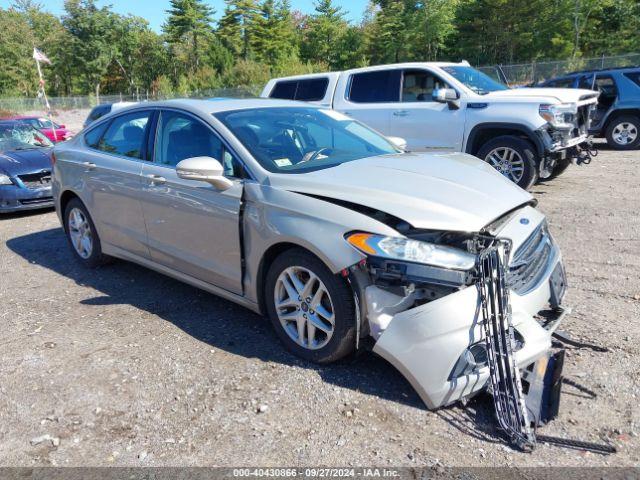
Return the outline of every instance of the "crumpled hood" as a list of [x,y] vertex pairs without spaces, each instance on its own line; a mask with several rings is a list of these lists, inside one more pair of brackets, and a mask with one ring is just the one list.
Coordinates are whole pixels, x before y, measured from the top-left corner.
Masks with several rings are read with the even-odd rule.
[[546,98],[546,101],[554,100],[563,103],[596,103],[599,93],[594,91],[583,89],[557,88],[533,88],[523,87],[521,88],[516,88],[491,92],[484,96],[489,99],[493,98],[518,97]]
[[0,171],[6,172],[8,175],[13,176],[28,173],[38,172],[42,170],[51,170],[52,166],[50,156],[51,148],[33,148],[35,149],[9,151],[0,153]]
[[532,196],[504,177],[484,162],[470,155],[459,153],[437,153],[414,154],[407,153],[374,157],[348,162],[335,167],[304,174],[277,174],[270,176],[269,183],[276,188],[346,201],[376,209],[404,220],[416,228],[452,231],[478,231],[494,220],[511,210],[532,200]]

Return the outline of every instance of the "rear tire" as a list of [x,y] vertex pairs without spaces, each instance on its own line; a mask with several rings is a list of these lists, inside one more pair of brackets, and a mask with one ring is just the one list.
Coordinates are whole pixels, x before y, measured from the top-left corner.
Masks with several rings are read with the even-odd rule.
[[538,181],[538,160],[533,146],[527,141],[511,135],[497,137],[485,143],[479,150],[476,156],[488,163],[503,175],[515,183],[526,191]]
[[85,206],[79,198],[73,198],[68,203],[65,209],[64,216],[64,220],[65,232],[75,257],[78,261],[88,268],[95,268],[105,263],[107,258],[102,252],[101,243],[94,224]]
[[613,148],[619,150],[632,150],[640,147],[640,117],[633,115],[621,115],[612,120],[607,127],[605,135],[608,145]]
[[310,361],[321,363],[328,363],[336,361],[352,353],[355,349],[356,331],[356,308],[352,291],[345,279],[332,273],[319,259],[303,249],[295,248],[279,254],[270,267],[266,277],[264,296],[269,317],[278,336],[287,349],[296,355]]

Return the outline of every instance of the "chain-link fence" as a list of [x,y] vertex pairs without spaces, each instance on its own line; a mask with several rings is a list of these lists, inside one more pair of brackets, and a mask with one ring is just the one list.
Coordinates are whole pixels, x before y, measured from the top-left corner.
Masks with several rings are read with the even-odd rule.
[[511,86],[521,86],[528,85],[576,71],[602,69],[640,65],[640,53],[633,53],[624,55],[612,56],[605,56],[590,58],[579,58],[562,61],[534,62],[522,64],[498,65],[478,67],[478,69],[498,80]]
[[[192,92],[185,95],[174,94],[168,95],[151,95],[147,94],[133,95],[124,94],[110,95],[101,95],[98,100],[93,95],[85,96],[52,97],[48,98],[52,111],[82,109],[88,109],[100,104],[128,101],[136,102],[140,101],[161,100],[173,98],[248,98],[256,96],[248,90],[239,88],[220,89]],[[0,98],[0,112],[13,113],[20,113],[44,110],[44,99],[36,97],[19,97],[15,98]]]

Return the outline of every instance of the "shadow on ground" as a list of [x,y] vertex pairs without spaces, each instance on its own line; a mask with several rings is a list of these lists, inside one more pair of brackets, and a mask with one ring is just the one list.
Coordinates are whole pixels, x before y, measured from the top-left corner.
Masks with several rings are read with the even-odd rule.
[[74,258],[61,229],[51,229],[7,240],[7,247],[28,261],[71,279],[77,284],[95,289],[100,295],[82,300],[81,304],[98,306],[117,305],[130,305],[158,316],[172,323],[189,335],[216,348],[249,358],[253,358],[311,369],[317,372],[325,382],[422,409],[426,407],[407,381],[388,363],[376,355],[366,352],[332,365],[322,366],[303,361],[284,350],[272,329],[268,320],[240,306],[150,270],[125,261],[115,261],[96,270],[90,270],[79,264]]

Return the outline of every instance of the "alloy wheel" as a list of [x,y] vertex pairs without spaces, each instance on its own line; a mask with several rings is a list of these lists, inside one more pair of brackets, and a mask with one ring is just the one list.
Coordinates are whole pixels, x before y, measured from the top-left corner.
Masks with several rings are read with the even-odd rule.
[[93,238],[90,224],[83,211],[78,208],[74,208],[69,212],[68,229],[71,242],[75,250],[81,258],[86,259],[90,257],[93,251]]
[[484,159],[493,166],[500,173],[514,182],[517,183],[522,179],[524,172],[524,161],[520,154],[515,149],[508,147],[499,147],[490,151]]
[[307,268],[297,266],[293,266],[284,270],[279,276],[275,284],[274,301],[277,316],[284,330],[291,339],[303,348],[314,350],[322,348],[329,342],[333,335],[335,324],[335,312],[332,300],[326,287],[317,275]]
[[637,127],[633,123],[627,122],[621,122],[615,126],[613,130],[611,135],[613,139],[618,145],[625,146],[631,144],[636,141],[638,135],[638,131]]

